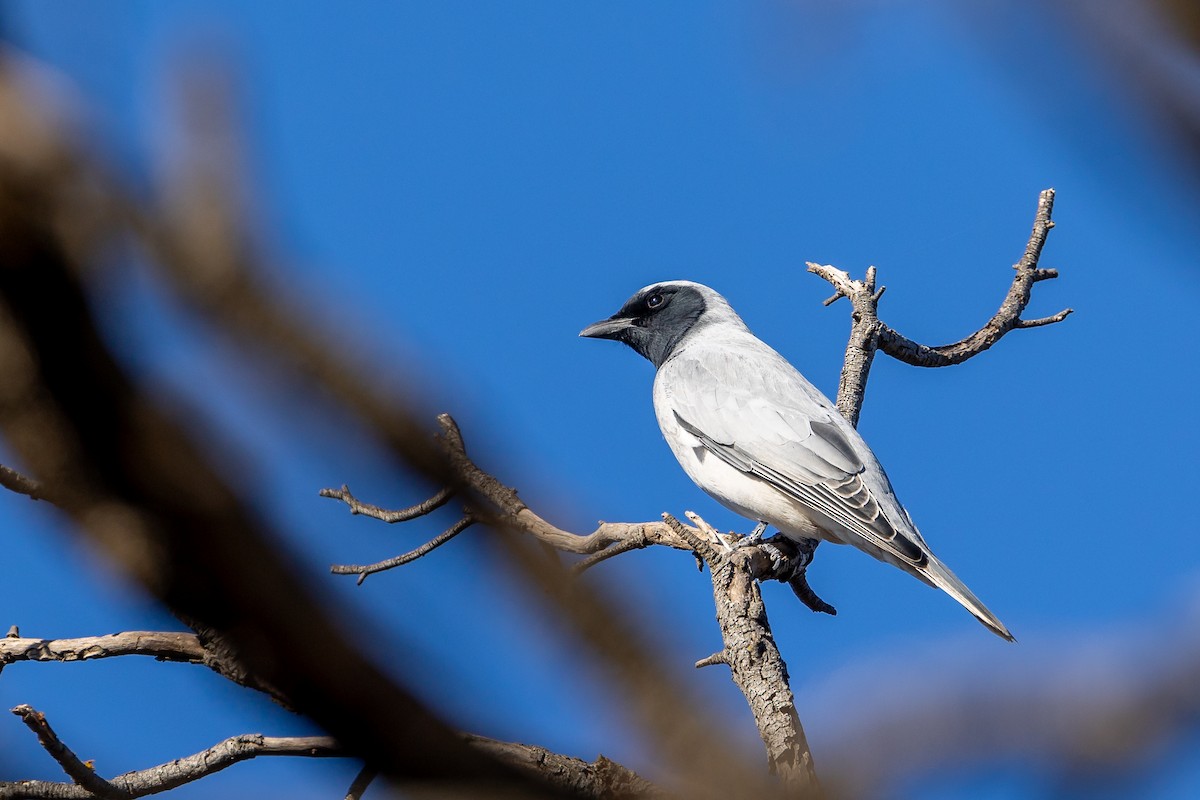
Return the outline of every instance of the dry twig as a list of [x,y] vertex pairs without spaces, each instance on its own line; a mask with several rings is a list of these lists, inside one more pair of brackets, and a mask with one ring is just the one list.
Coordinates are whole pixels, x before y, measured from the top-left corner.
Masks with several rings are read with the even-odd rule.
[[170,790],[223,770],[239,762],[258,757],[271,756],[339,757],[346,755],[331,737],[266,737],[259,734],[249,734],[229,738],[199,753],[140,771],[126,773],[107,780],[99,776],[90,764],[84,762],[60,740],[42,714],[25,704],[11,710],[37,735],[39,742],[72,779],[72,783],[41,781],[0,782],[0,800],[20,798],[54,800],[127,800]]

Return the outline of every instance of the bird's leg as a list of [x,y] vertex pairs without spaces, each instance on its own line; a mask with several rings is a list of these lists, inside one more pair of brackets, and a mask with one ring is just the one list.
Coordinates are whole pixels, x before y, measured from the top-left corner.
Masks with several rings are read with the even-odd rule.
[[766,531],[768,526],[765,521],[759,521],[754,530],[750,533],[736,542],[734,547],[738,549],[756,545],[760,543]]

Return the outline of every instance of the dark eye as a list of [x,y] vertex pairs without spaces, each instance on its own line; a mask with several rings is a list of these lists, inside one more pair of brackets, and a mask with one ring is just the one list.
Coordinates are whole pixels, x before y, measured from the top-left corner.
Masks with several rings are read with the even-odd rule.
[[665,302],[664,296],[660,293],[654,293],[647,298],[645,302],[646,307],[650,310],[655,310],[661,307]]

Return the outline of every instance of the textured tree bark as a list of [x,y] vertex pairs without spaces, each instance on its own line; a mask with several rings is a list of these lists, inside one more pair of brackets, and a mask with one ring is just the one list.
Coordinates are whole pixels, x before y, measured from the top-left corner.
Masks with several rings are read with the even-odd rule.
[[717,618],[725,648],[723,655],[734,681],[750,706],[767,753],[772,772],[778,775],[787,791],[801,797],[820,797],[821,791],[808,743],[795,706],[786,665],[773,638],[759,584],[744,560],[750,556],[738,556],[727,560],[711,573]]

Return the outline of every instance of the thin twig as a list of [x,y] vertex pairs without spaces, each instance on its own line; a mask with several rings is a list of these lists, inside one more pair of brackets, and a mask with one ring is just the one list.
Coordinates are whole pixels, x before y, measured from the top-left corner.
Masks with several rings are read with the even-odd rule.
[[318,496],[341,500],[349,506],[352,514],[367,516],[390,524],[408,521],[428,514],[442,506],[454,496],[456,491],[454,486],[447,486],[425,501],[409,507],[397,510],[388,510],[378,506],[361,502],[352,495],[347,485],[343,484],[340,489],[323,488]]
[[636,549],[644,549],[651,543],[643,537],[632,536],[626,540],[619,542],[572,565],[572,572],[577,575],[581,574],[592,567],[611,558]]
[[[486,522],[493,520],[533,537],[557,550],[583,555],[598,554],[615,545],[638,542],[621,552],[653,545],[660,545],[688,551],[689,545],[677,535],[662,521],[638,523],[603,522],[590,534],[577,534],[554,526],[527,507],[515,491],[476,465],[467,454],[460,429],[449,414],[440,414],[438,418],[443,449],[452,465],[455,484],[471,494],[473,507],[480,520]],[[321,496],[346,501],[339,490],[322,490]],[[340,574],[357,574],[358,567],[349,566]],[[359,502],[355,497],[354,501],[364,508],[380,508]]]
[[369,765],[364,765],[356,775],[347,791],[344,800],[360,800],[369,786],[378,775],[378,771]]
[[38,781],[0,782],[0,800],[8,798],[96,798],[127,800],[170,790],[223,770],[239,762],[263,756],[340,757],[346,755],[331,737],[265,737],[258,733],[232,737],[196,754],[143,770],[125,773],[110,780],[103,779],[59,740],[41,713],[26,704],[12,709],[38,737],[40,743],[71,777],[73,784]]
[[467,513],[451,527],[419,547],[398,556],[368,565],[333,565],[330,569],[333,574],[357,574],[359,586],[368,575],[394,568],[418,559],[457,536],[477,521],[471,514]]
[[42,500],[47,498],[44,489],[40,482],[28,477],[5,465],[0,465],[0,485],[16,493],[25,495],[34,500]]
[[713,653],[709,656],[695,662],[695,668],[700,668],[718,665],[729,665],[729,660],[724,650]]
[[68,747],[62,742],[46,720],[45,715],[28,705],[20,705],[11,709],[37,737],[40,744],[59,764],[76,785],[95,797],[104,798],[122,798],[129,795],[96,774],[90,765],[85,763]]

